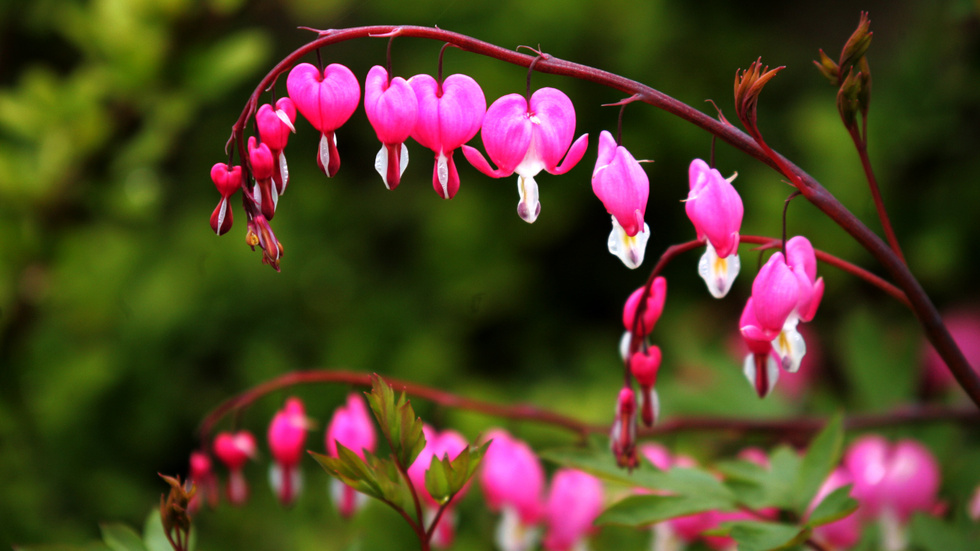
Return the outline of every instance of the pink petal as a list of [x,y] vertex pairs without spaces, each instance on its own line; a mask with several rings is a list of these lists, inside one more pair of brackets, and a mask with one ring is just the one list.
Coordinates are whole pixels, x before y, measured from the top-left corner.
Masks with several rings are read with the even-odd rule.
[[387,72],[382,66],[375,66],[369,71],[365,84],[365,112],[380,141],[385,144],[400,144],[407,140],[414,129],[418,116],[418,103],[414,92],[406,80],[400,77],[393,78],[389,84]]
[[287,78],[287,89],[290,97],[301,114],[317,129],[324,133],[335,131],[347,121],[356,109],[360,99],[360,86],[355,76],[347,67],[336,63],[328,65],[321,74],[317,68],[307,63],[302,63],[292,69]]

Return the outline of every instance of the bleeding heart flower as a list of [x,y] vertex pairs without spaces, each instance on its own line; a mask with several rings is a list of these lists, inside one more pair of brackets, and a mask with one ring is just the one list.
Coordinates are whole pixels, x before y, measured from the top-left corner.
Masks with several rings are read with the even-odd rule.
[[221,196],[221,200],[213,212],[210,219],[210,225],[217,235],[221,235],[230,230],[233,222],[233,214],[229,201],[230,197],[240,189],[243,183],[242,170],[240,166],[229,167],[226,163],[216,163],[211,170],[211,178]]
[[400,178],[408,164],[408,150],[404,143],[414,130],[418,116],[418,102],[414,92],[406,80],[400,77],[389,78],[386,69],[380,66],[373,66],[369,72],[365,84],[365,110],[369,121],[383,145],[375,160],[375,167],[381,176],[387,189],[394,189],[400,183]]
[[659,399],[654,387],[662,358],[661,350],[656,346],[649,346],[642,350],[636,351],[630,358],[628,364],[630,371],[641,388],[641,418],[646,426],[652,426],[659,415]]
[[[572,145],[575,127],[575,111],[570,99],[562,92],[553,88],[541,88],[531,95],[530,101],[520,94],[509,94],[498,99],[489,108],[484,116],[481,134],[488,155],[498,168],[493,169],[479,151],[466,145],[462,146],[464,155],[473,166],[488,176],[498,178],[517,173],[519,196],[518,213],[527,223],[533,223],[540,212],[537,185],[533,177],[543,170],[557,175],[566,173],[580,161],[587,147],[588,135],[584,134]],[[559,166],[564,155],[566,160]]]
[[259,206],[263,215],[267,219],[273,219],[278,200],[278,194],[273,179],[275,164],[274,157],[270,149],[265,143],[257,144],[256,139],[253,135],[248,141],[249,163],[255,183],[252,190],[252,198],[255,204]]
[[310,427],[310,421],[306,418],[304,405],[299,398],[293,397],[286,400],[284,408],[278,411],[270,423],[267,436],[269,446],[274,462],[270,469],[270,482],[283,505],[291,505],[299,494],[302,487],[302,475],[299,465],[305,447],[306,433]]
[[565,468],[557,470],[552,479],[550,492],[547,500],[545,518],[548,528],[543,545],[547,551],[568,551],[576,547],[593,529],[593,523],[601,511],[603,498],[603,488],[601,483],[596,477],[578,470]]
[[608,131],[602,131],[599,140],[599,154],[592,178],[593,191],[612,216],[613,229],[608,240],[609,251],[621,259],[627,267],[634,269],[642,263],[646,245],[650,233],[648,225],[644,221],[645,209],[649,193],[649,180],[639,163],[625,148],[617,144]]
[[496,534],[496,542],[499,548],[505,551],[527,551],[534,548],[539,535],[536,525],[543,514],[544,506],[542,494],[545,482],[545,474],[540,462],[530,447],[501,429],[493,429],[485,437],[491,441],[480,467],[480,483],[490,511],[502,511]]
[[[366,452],[374,452],[376,445],[376,437],[373,423],[363,399],[360,395],[353,393],[348,395],[346,404],[335,411],[326,432],[325,443],[328,454],[333,457],[338,457],[338,444],[350,450],[363,459]],[[333,477],[330,482],[331,495],[343,517],[350,517],[367,502],[367,497]]]
[[699,263],[699,274],[705,281],[711,294],[716,298],[721,298],[726,295],[739,271],[740,263],[737,253],[740,227],[743,215],[743,206],[739,195],[729,180],[724,179],[716,169],[712,169],[702,159],[695,159],[691,164],[689,170],[689,185],[690,189],[685,205],[686,213],[694,225],[699,239],[706,241],[706,250]]
[[422,74],[411,77],[408,81],[414,92],[418,102],[418,118],[411,137],[435,153],[435,162],[433,174],[433,187],[442,198],[451,199],[459,190],[459,176],[452,157],[453,152],[463,144],[473,138],[480,129],[486,109],[486,101],[482,90],[475,80],[468,76],[460,74],[449,75],[441,84],[429,75]]
[[340,160],[335,131],[347,121],[356,109],[360,100],[360,86],[356,77],[346,66],[334,63],[327,66],[322,73],[313,65],[303,62],[292,69],[287,78],[287,88],[289,96],[299,111],[321,134],[317,158],[318,167],[329,177],[335,176],[340,166]]
[[243,468],[248,459],[254,459],[257,449],[255,438],[249,431],[240,431],[236,433],[222,432],[217,435],[213,444],[214,455],[229,469],[229,477],[227,489],[227,495],[231,504],[240,505],[247,501],[248,493],[247,483],[243,473]]
[[284,152],[290,134],[295,132],[296,109],[290,97],[284,97],[277,100],[275,109],[269,104],[264,104],[258,109],[255,118],[260,140],[268,146],[273,156],[275,165],[273,173],[273,179],[276,185],[276,193],[282,196],[288,184],[289,174]]

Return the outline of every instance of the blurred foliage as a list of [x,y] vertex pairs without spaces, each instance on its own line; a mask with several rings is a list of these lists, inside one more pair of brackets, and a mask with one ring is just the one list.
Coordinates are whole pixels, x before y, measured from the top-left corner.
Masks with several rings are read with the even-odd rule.
[[[633,105],[626,112],[622,141],[644,165],[653,182],[647,216],[653,231],[644,268],[631,273],[604,249],[610,220],[589,189],[591,156],[563,178],[541,176],[543,216],[530,228],[516,216],[513,181],[491,181],[459,161],[463,188],[451,203],[439,200],[430,187],[429,154],[411,143],[412,162],[398,191],[387,193],[372,168],[377,142],[361,110],[339,132],[342,172],[329,182],[315,169],[315,133],[302,122],[288,150],[292,182],[273,225],[286,250],[281,275],[263,266],[242,241],[242,212],[230,236],[215,238],[206,221],[218,198],[207,175],[254,84],[277,60],[313,36],[297,27],[333,28],[384,23],[436,25],[512,48],[522,44],[637,79],[709,112],[708,97],[731,116],[731,77],[754,59],[787,67],[761,96],[759,121],[768,142],[812,173],[873,228],[878,228],[856,156],[835,111],[834,92],[811,64],[819,48],[835,52],[859,18],[851,2],[754,2],[755,9],[715,0],[701,3],[565,0],[560,7],[541,0],[451,1],[38,0],[0,4],[0,356],[0,543],[79,543],[96,538],[101,520],[139,524],[164,488],[155,473],[184,473],[197,422],[219,400],[288,370],[330,366],[377,372],[491,400],[530,402],[596,422],[608,423],[622,371],[616,351],[622,300],[643,281],[661,249],[694,236],[678,202],[687,195],[687,163],[710,154],[710,136],[657,110]],[[900,240],[913,270],[941,307],[975,305],[977,299],[980,185],[980,29],[976,1],[888,2],[867,2],[875,38],[869,56],[874,78],[869,147]],[[823,352],[801,397],[781,391],[761,402],[742,378],[731,342],[756,259],[743,247],[743,273],[728,301],[712,302],[695,276],[696,256],[682,258],[667,268],[671,295],[654,337],[666,355],[659,388],[664,414],[785,416],[800,413],[877,411],[918,398],[920,339],[913,316],[881,293],[839,272],[823,268],[828,295],[811,331]],[[201,545],[208,549],[344,549],[358,541],[361,549],[413,549],[412,536],[392,512],[376,506],[345,526],[325,498],[326,477],[309,464],[307,493],[290,512],[279,509],[257,464],[247,469],[256,489],[249,506],[201,516]],[[744,233],[778,235],[785,187],[771,170],[720,144],[716,164],[726,175],[736,171],[746,208]],[[941,426],[887,431],[923,439],[944,461],[944,498],[958,511],[978,481],[979,435]],[[535,74],[533,86],[561,86],[577,105],[580,132],[616,128],[618,93],[589,84]],[[809,205],[797,200],[790,208],[789,232],[808,234],[815,246],[879,271],[867,254]],[[489,99],[524,89],[524,69],[450,50],[445,69],[475,75]],[[396,74],[434,73],[439,43],[400,38],[392,55]],[[493,523],[472,491],[462,505],[458,548],[484,549]],[[383,59],[386,41],[362,40],[325,49],[325,60],[345,62],[360,76]],[[499,420],[417,403],[423,418],[474,436]],[[665,443],[701,458],[718,457],[746,443],[711,435],[674,435]],[[346,388],[298,388],[312,416],[325,421]],[[554,429],[525,425],[507,427],[539,447],[572,442]],[[259,435],[284,395],[257,404],[242,421]],[[611,549],[637,537],[605,529],[598,545]],[[322,437],[312,434],[309,447],[322,450]]]

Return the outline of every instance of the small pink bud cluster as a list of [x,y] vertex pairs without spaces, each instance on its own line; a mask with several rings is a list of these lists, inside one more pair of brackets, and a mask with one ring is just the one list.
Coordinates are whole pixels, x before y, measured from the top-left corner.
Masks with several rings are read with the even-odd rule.
[[699,263],[698,271],[714,298],[724,298],[741,269],[738,254],[739,234],[744,210],[741,199],[731,182],[735,177],[725,180],[719,172],[700,159],[695,159],[689,167],[689,193],[685,203],[685,210],[696,230],[698,239],[705,242],[706,250]]
[[646,245],[650,235],[649,227],[644,221],[645,210],[649,194],[649,180],[639,163],[626,148],[620,145],[608,131],[603,131],[599,136],[598,157],[592,176],[592,186],[595,193],[612,217],[613,228],[608,239],[608,248],[611,254],[615,255],[630,269],[636,269],[643,261]]
[[613,427],[611,433],[611,447],[619,465],[631,468],[637,465],[635,449],[636,437],[637,409],[645,426],[652,426],[659,415],[659,396],[654,388],[662,359],[662,355],[658,346],[649,343],[648,339],[663,311],[667,290],[666,278],[658,276],[652,282],[634,291],[627,300],[623,312],[623,321],[625,332],[622,339],[620,352],[631,379],[635,379],[640,389],[639,409],[635,393],[630,385],[624,386],[618,396]]
[[799,322],[807,322],[813,319],[823,294],[823,279],[816,277],[816,261],[814,249],[805,237],[797,236],[786,242],[785,255],[781,252],[774,253],[757,274],[752,287],[752,296],[748,299],[739,323],[741,333],[750,350],[744,364],[744,373],[761,398],[768,395],[776,383],[781,368],[789,372],[796,372],[806,351],[805,341],[796,328]]

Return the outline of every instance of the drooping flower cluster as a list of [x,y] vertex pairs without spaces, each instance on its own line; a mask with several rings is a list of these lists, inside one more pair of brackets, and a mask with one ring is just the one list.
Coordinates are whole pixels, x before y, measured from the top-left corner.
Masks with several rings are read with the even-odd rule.
[[816,277],[816,261],[814,249],[805,237],[797,236],[786,242],[785,253],[775,252],[757,274],[752,287],[752,296],[748,299],[739,323],[741,333],[750,350],[743,367],[745,375],[761,397],[768,395],[777,381],[780,368],[790,372],[796,372],[806,351],[804,339],[796,329],[799,322],[812,321],[823,295],[823,279]]
[[649,284],[634,291],[627,300],[623,312],[623,322],[625,332],[621,341],[620,352],[626,368],[640,388],[639,409],[637,405],[636,394],[629,384],[620,390],[615,411],[615,417],[610,439],[612,450],[620,466],[632,468],[637,464],[635,449],[636,437],[637,409],[645,426],[652,426],[659,415],[659,396],[654,388],[662,359],[660,347],[646,342],[663,311],[667,290],[666,278],[658,276]]
[[[450,199],[459,191],[460,179],[452,154],[461,147],[467,160],[482,173],[498,178],[516,173],[519,194],[518,215],[527,222],[534,222],[540,213],[539,189],[535,177],[543,170],[556,176],[568,172],[582,159],[588,146],[588,133],[574,139],[576,116],[571,100],[560,90],[546,87],[524,96],[510,93],[494,101],[488,110],[483,90],[471,76],[456,74],[437,79],[424,73],[407,79],[391,75],[385,67],[373,66],[364,81],[364,107],[368,120],[382,145],[375,159],[375,167],[388,190],[397,188],[408,166],[409,151],[405,141],[410,137],[434,153],[433,187],[441,198]],[[247,218],[247,244],[263,250],[263,262],[278,270],[283,248],[269,225],[290,179],[284,151],[290,134],[296,131],[297,112],[321,133],[315,160],[326,176],[336,176],[340,167],[337,131],[356,112],[361,92],[359,81],[348,68],[335,62],[322,69],[308,63],[299,63],[290,70],[286,79],[288,96],[261,106],[254,113],[258,137],[250,137],[242,148],[243,166],[215,165],[211,176],[222,198],[211,216],[211,227],[219,236],[230,230],[233,218],[229,200],[239,188],[245,191],[243,203]],[[612,217],[613,227],[607,247],[631,269],[640,266],[651,230],[643,220],[649,191],[649,179],[631,154],[614,140],[609,132],[603,132],[592,179],[593,189]],[[481,132],[489,162],[477,149],[465,144]]]

